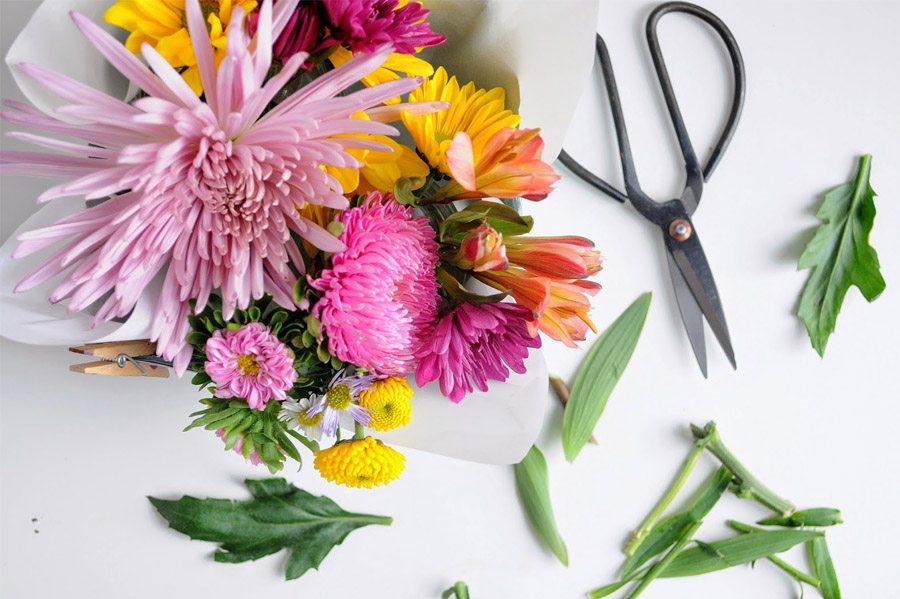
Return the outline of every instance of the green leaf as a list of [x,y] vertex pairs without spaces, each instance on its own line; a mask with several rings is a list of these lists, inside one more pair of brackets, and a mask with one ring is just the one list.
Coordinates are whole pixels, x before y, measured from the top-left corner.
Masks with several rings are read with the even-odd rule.
[[651,293],[647,292],[636,299],[604,332],[591,348],[578,371],[564,412],[562,436],[564,451],[567,461],[572,462],[590,438],[610,395],[629,362],[641,333],[651,301]]
[[177,500],[165,500],[152,497],[148,498],[170,527],[187,535],[192,539],[219,543],[219,548],[213,557],[218,562],[234,563],[257,559],[285,549],[290,551],[286,568],[286,579],[298,578],[311,568],[316,570],[334,546],[339,544],[355,529],[372,524],[391,525],[392,518],[346,512],[325,496],[316,496],[295,487],[282,478],[269,479],[244,481],[254,498],[248,500],[204,499],[184,496]]
[[495,303],[503,300],[507,295],[507,293],[503,293],[487,295],[481,295],[470,291],[455,277],[443,268],[438,268],[436,272],[437,279],[443,289],[452,298],[462,302],[478,304],[487,303]]
[[442,599],[448,599],[452,598],[457,599],[469,599],[470,597],[468,587],[464,581],[457,581],[454,585],[443,592],[441,596]]
[[704,574],[755,561],[787,550],[797,545],[822,536],[821,532],[802,530],[769,530],[749,533],[720,541],[709,543],[707,548],[693,547],[680,553],[659,576],[665,578],[683,577]]
[[528,453],[522,461],[514,466],[516,485],[526,513],[534,529],[553,553],[563,565],[568,566],[568,555],[566,546],[558,531],[555,520],[549,495],[547,463],[543,455],[536,446],[532,446]]
[[876,211],[874,201],[875,193],[869,183],[871,164],[871,155],[860,156],[857,174],[853,180],[833,189],[825,195],[817,217],[823,221],[800,257],[798,269],[812,269],[801,296],[797,315],[805,324],[813,347],[823,357],[829,337],[834,331],[837,317],[846,294],[851,285],[858,288],[867,301],[871,302],[881,294],[886,285],[880,271],[878,255],[868,242]]
[[678,539],[682,537],[684,532],[702,520],[716,504],[732,479],[731,471],[721,466],[714,475],[708,479],[698,492],[696,498],[686,510],[672,515],[656,524],[626,561],[622,568],[622,578],[627,578],[650,559],[658,555],[676,543]]
[[795,512],[788,516],[774,516],[756,522],[761,525],[771,525],[789,527],[802,527],[806,526],[819,527],[823,527],[830,526],[842,523],[841,514],[839,510],[831,508],[814,508]]
[[835,569],[824,537],[818,537],[809,541],[808,546],[811,561],[813,565],[813,571],[820,581],[820,591],[824,599],[841,599],[841,594]]

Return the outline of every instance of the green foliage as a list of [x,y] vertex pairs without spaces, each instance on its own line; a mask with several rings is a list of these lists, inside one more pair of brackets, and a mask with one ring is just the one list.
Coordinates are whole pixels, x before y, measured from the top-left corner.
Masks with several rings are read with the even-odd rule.
[[535,530],[548,547],[564,566],[568,566],[568,555],[566,546],[558,531],[549,494],[548,472],[546,460],[540,450],[536,446],[532,446],[525,458],[519,463],[514,466],[516,484],[519,495],[526,513]]
[[469,231],[486,223],[504,236],[514,236],[527,234],[533,228],[533,218],[526,216],[520,215],[515,208],[504,203],[480,200],[474,202],[462,210],[446,217],[440,225],[438,232],[440,241],[459,243]]
[[841,599],[841,594],[836,573],[826,541],[825,537],[817,537],[809,541],[807,545],[814,572],[820,581],[819,589],[824,599]]
[[674,545],[681,536],[701,521],[716,504],[731,481],[732,477],[731,472],[722,466],[702,487],[694,500],[688,508],[661,521],[655,525],[626,561],[622,568],[622,577],[627,578],[633,574],[648,561]]
[[281,402],[270,401],[263,410],[252,409],[243,399],[230,399],[208,398],[200,401],[207,407],[190,415],[194,419],[184,430],[203,428],[210,431],[223,430],[224,450],[231,450],[239,443],[242,455],[247,459],[253,451],[272,473],[282,470],[287,456],[302,464],[302,458],[291,438],[303,437],[290,429],[278,417]]
[[826,194],[817,216],[823,221],[800,257],[798,269],[812,269],[801,296],[797,314],[806,326],[813,347],[823,357],[829,337],[834,331],[837,318],[849,286],[856,286],[869,303],[877,298],[885,288],[886,284],[881,274],[877,253],[869,243],[869,236],[872,229],[876,212],[874,201],[875,193],[870,184],[871,155],[860,156],[857,174],[853,180],[833,189]]
[[590,438],[612,392],[627,366],[639,339],[650,305],[652,295],[648,292],[637,298],[603,333],[590,349],[578,371],[564,412],[562,438],[566,460],[572,462]]
[[235,563],[258,559],[286,548],[289,552],[285,575],[288,580],[298,578],[310,569],[317,569],[333,547],[341,543],[355,529],[372,524],[391,525],[392,518],[346,512],[327,497],[313,495],[292,485],[282,478],[263,480],[245,480],[253,499],[241,501],[222,499],[201,499],[185,496],[177,500],[166,500],[150,497],[150,501],[172,528],[194,539],[214,542],[221,545],[213,557],[218,562]]
[[819,527],[831,526],[842,523],[841,514],[839,510],[831,508],[814,508],[794,512],[787,516],[774,516],[759,521],[758,524],[765,525],[771,525],[787,527],[802,527],[806,526]]

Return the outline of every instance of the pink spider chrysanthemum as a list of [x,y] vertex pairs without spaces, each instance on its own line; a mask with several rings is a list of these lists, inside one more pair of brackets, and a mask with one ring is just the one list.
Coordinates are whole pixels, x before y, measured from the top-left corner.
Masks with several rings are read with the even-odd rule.
[[312,287],[324,293],[313,309],[328,338],[328,350],[342,360],[373,371],[380,376],[398,376],[410,372],[415,364],[415,354],[433,327],[440,301],[435,273],[438,247],[427,218],[413,216],[413,209],[397,203],[391,195],[375,192],[366,197],[360,206],[344,212],[339,219],[345,226],[340,238],[347,248],[332,257],[332,266],[311,282]]
[[416,372],[416,381],[419,386],[438,379],[443,395],[457,403],[473,390],[473,385],[482,391],[488,391],[487,380],[506,381],[511,370],[520,374],[526,371],[524,361],[531,348],[540,348],[541,338],[531,336],[527,325],[534,316],[529,309],[515,303],[491,303],[479,304],[461,303],[443,316],[428,341],[418,353],[419,361]]
[[250,40],[242,27],[242,10],[235,8],[228,30],[227,54],[217,69],[199,1],[187,0],[187,22],[205,93],[201,100],[158,52],[145,43],[141,51],[150,69],[101,28],[74,12],[71,18],[97,50],[147,96],[128,104],[41,66],[22,64],[20,70],[69,103],[57,112],[81,122],[75,125],[42,114],[27,105],[12,102],[2,115],[6,120],[50,133],[74,137],[85,143],[73,143],[21,132],[13,136],[63,153],[3,152],[3,172],[67,178],[67,182],[45,191],[39,202],[72,195],[102,201],[49,227],[24,234],[14,256],[21,257],[63,241],[62,247],[16,287],[18,291],[30,289],[63,272],[69,271],[51,294],[50,302],[68,301],[70,310],[80,311],[101,299],[97,321],[126,316],[150,282],[159,275],[164,279],[150,328],[160,354],[173,361],[178,374],[186,370],[192,351],[187,344],[189,301],[196,298],[196,311],[203,310],[212,291],[221,290],[224,318],[268,292],[284,307],[293,307],[291,288],[303,267],[301,252],[291,233],[326,251],[337,252],[345,246],[333,236],[297,212],[306,202],[341,209],[347,206],[339,184],[320,167],[358,167],[360,163],[343,151],[350,147],[386,150],[384,145],[342,135],[398,133],[373,112],[371,120],[350,117],[420,85],[418,78],[402,79],[339,97],[348,87],[379,66],[393,50],[386,45],[318,78],[263,114],[283,86],[290,81],[307,56],[297,53],[268,81],[273,38],[278,36],[296,5],[296,0],[282,0],[273,13],[271,1],[262,3],[256,36]]
[[216,398],[243,398],[251,408],[263,410],[269,400],[284,400],[288,390],[292,387],[298,376],[293,366],[294,357],[290,349],[273,335],[261,323],[249,323],[236,330],[217,330],[205,343],[206,360],[204,370],[216,385]]

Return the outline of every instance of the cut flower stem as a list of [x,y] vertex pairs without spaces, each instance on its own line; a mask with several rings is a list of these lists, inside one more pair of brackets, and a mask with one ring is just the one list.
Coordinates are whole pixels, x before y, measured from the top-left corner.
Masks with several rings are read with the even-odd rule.
[[696,442],[705,441],[705,448],[718,458],[722,464],[732,472],[736,480],[736,493],[739,497],[752,499],[784,516],[790,516],[797,508],[789,501],[780,497],[759,481],[730,451],[724,444],[718,434],[715,423],[711,421],[702,428],[692,424],[691,429]]

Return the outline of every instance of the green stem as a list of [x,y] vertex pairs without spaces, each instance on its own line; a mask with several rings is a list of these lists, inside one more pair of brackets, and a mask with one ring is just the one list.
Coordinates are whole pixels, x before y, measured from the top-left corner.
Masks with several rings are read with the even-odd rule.
[[469,599],[469,595],[468,588],[465,582],[461,581],[457,581],[452,587],[444,591],[442,595],[442,599],[448,599],[453,596],[457,599]]
[[759,481],[728,449],[719,437],[715,423],[711,421],[702,428],[692,424],[691,429],[696,441],[705,441],[705,447],[720,460],[723,465],[731,471],[738,482],[737,495],[744,498],[750,498],[787,517],[795,511],[796,507],[789,501],[780,497]]
[[652,567],[642,579],[639,585],[629,594],[628,599],[634,599],[640,595],[652,581],[656,579],[681,551],[692,539],[694,534],[702,524],[702,521],[697,521],[688,528],[665,556]]
[[[818,589],[821,583],[819,579],[800,570],[778,557],[774,555],[766,557],[768,560],[796,580],[810,585]],[[734,530],[743,533],[747,533],[763,531],[763,529],[732,520],[729,520],[725,523]]]
[[699,458],[708,442],[707,438],[695,440],[694,446],[662,498],[657,503],[641,524],[633,533],[624,550],[626,556],[631,556],[656,523],[660,519],[689,477]]
[[353,440],[362,440],[365,436],[365,431],[363,426],[361,423],[354,421],[354,433]]

